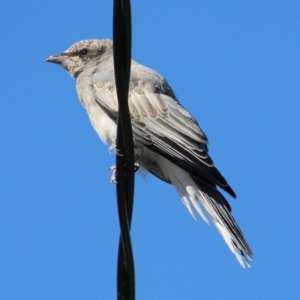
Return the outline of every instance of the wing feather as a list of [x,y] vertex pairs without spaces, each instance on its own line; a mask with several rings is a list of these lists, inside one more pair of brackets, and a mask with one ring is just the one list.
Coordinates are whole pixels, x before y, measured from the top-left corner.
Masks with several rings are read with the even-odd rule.
[[[173,92],[164,78],[154,71],[138,64],[133,61],[132,65],[129,95],[129,107],[132,119],[132,124],[134,139],[173,162],[198,179],[211,187],[216,188],[216,185],[222,188],[235,198],[235,194],[224,178],[214,165],[209,155],[207,146],[208,141],[206,136],[199,126],[196,120],[180,105]],[[106,72],[104,75],[99,72],[95,72],[92,77],[91,86],[94,92],[94,97],[97,102],[116,123],[118,106],[113,73],[113,71],[105,67],[102,69]]]

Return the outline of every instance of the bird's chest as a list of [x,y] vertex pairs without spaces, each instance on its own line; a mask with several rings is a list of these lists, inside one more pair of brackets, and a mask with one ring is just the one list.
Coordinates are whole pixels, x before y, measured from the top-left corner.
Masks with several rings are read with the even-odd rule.
[[101,108],[94,99],[93,94],[89,90],[85,89],[80,89],[77,85],[77,90],[80,101],[82,105],[86,110],[88,114],[90,120],[93,127],[103,142],[109,145],[115,144],[116,134],[116,124],[109,117]]

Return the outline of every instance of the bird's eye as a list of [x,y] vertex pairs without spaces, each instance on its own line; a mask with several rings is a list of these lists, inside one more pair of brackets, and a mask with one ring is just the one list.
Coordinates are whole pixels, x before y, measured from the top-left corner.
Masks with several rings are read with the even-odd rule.
[[87,54],[88,52],[88,50],[87,49],[83,49],[80,51],[80,55],[84,55],[83,56]]

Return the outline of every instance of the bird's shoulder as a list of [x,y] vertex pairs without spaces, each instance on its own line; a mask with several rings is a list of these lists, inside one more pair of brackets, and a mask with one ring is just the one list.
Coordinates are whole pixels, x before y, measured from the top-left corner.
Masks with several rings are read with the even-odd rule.
[[[207,143],[207,139],[204,133],[199,127],[198,123],[195,119],[178,101],[172,89],[165,78],[156,71],[137,62],[132,59],[129,92],[129,107],[132,118],[138,121],[161,118],[165,119],[172,127],[177,128],[180,122],[184,123],[186,127],[192,129],[198,136],[202,142]],[[85,83],[93,93],[96,101],[107,110],[116,112],[118,108],[113,62],[112,58],[94,67],[89,69],[87,74],[81,74],[89,78]]]
[[160,74],[158,72],[135,61],[132,61],[131,69],[130,84],[133,88],[138,86],[146,90],[147,92],[155,94],[160,94],[165,95],[171,97],[174,101],[178,102],[172,89],[165,78]]
[[[129,86],[129,106],[132,117],[139,119],[147,117],[152,118],[159,116],[163,117],[167,115],[168,108],[170,103],[173,102],[174,104],[178,102],[171,88],[164,77],[157,72],[132,60],[130,81]],[[77,84],[88,86],[90,90],[94,92],[96,100],[112,110],[116,110],[118,109],[113,61],[110,59],[92,68],[90,68],[81,74],[77,81]]]

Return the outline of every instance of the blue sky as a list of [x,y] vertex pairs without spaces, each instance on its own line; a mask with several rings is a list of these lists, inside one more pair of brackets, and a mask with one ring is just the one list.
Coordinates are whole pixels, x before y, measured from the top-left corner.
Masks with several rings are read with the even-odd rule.
[[[209,227],[201,220],[195,222],[182,204],[174,189],[149,175],[147,181],[137,176],[132,234],[136,271],[136,299],[300,299],[299,256],[300,245],[299,218],[300,86],[300,1],[142,1],[133,0],[132,4],[133,22],[133,57],[138,61],[156,70],[166,77],[182,104],[194,115],[209,138],[211,156],[239,197],[235,200],[226,196],[232,207],[234,215],[253,249],[254,257],[251,269],[244,270],[239,265],[213,226]],[[112,1],[55,1],[7,1],[2,3],[0,15],[1,98],[0,217],[0,299],[116,299],[116,262],[119,231],[115,195],[115,186],[109,182],[110,174],[108,170],[114,163],[114,155],[109,155],[107,147],[99,140],[77,98],[74,80],[60,67],[45,63],[45,58],[62,51],[78,40],[90,38],[112,38]]]

